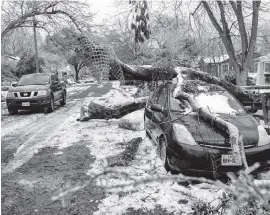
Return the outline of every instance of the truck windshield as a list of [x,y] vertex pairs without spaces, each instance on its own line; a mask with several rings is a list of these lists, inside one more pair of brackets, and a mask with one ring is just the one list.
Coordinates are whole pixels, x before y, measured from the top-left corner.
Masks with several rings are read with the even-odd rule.
[[35,76],[24,76],[19,80],[18,85],[18,86],[33,85],[44,85],[49,84],[49,76],[47,75],[39,75]]

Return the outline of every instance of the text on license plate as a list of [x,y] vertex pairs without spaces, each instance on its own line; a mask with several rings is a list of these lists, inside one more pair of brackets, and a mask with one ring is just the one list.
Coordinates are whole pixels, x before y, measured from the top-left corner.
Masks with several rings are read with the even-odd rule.
[[241,166],[242,164],[241,159],[240,161],[235,157],[232,155],[222,155],[221,160],[221,165],[224,166]]
[[30,106],[30,102],[22,102],[22,106]]

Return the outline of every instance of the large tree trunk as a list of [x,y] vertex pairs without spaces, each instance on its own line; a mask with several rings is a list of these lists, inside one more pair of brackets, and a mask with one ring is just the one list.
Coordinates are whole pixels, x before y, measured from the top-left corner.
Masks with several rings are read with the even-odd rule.
[[248,73],[248,69],[246,68],[247,69],[243,69],[239,68],[236,73],[236,85],[239,86],[247,86]]
[[126,102],[122,104],[112,107],[110,107],[93,102],[92,102],[87,106],[85,106],[81,107],[81,115],[79,120],[82,121],[87,121],[91,119],[104,119],[108,120],[113,118],[118,119],[130,113],[140,109],[144,108],[148,97],[142,97],[130,102]]
[[75,76],[77,82],[79,79],[79,71],[78,66],[74,66],[75,68]]
[[142,66],[128,65],[119,60],[117,60],[117,64],[118,62],[122,68],[125,78],[133,80],[153,81],[167,80],[171,80],[177,76],[177,72],[176,72],[174,67],[170,66],[161,66],[157,67],[153,66],[150,67]]

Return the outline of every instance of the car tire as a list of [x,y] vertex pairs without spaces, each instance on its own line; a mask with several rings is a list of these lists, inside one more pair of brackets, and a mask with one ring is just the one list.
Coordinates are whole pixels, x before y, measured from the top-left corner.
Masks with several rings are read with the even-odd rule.
[[60,100],[60,105],[63,106],[66,104],[66,94],[64,91],[62,94],[61,102]]
[[46,108],[45,106],[44,112],[46,113],[50,113],[54,111],[54,98],[52,95],[50,98],[50,102]]
[[146,117],[144,114],[144,127],[146,134],[146,135],[149,139],[153,139],[152,138],[148,130],[147,131],[145,120],[146,122]]
[[167,148],[167,142],[165,138],[163,137],[161,137],[159,141],[159,154],[162,161],[166,170],[167,171],[169,172],[171,170],[169,165],[168,163]]
[[8,111],[10,115],[14,115],[18,113],[18,109],[14,108],[8,108]]

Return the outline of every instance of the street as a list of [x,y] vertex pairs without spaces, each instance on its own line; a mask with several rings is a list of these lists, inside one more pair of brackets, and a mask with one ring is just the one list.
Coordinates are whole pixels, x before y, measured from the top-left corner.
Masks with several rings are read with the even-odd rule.
[[[74,131],[68,130],[70,123],[75,123],[80,113],[81,100],[88,96],[95,97],[105,94],[110,90],[111,85],[106,85],[102,87],[98,87],[94,84],[89,86],[83,86],[73,87],[72,91],[68,92],[67,102],[66,106],[57,108],[54,112],[50,114],[25,112],[19,115],[11,116],[7,114],[2,115],[2,149],[1,153],[2,157],[2,214],[87,214],[95,209],[97,201],[104,196],[103,191],[94,187],[80,191],[73,197],[77,201],[70,203],[80,205],[80,207],[71,207],[73,211],[69,211],[69,207],[62,207],[61,201],[52,202],[51,197],[63,185],[67,183],[75,183],[87,180],[87,176],[85,173],[94,159],[86,146],[88,143],[83,139],[89,134],[82,134],[78,137],[73,135]],[[64,148],[65,141],[59,142],[60,138],[64,138],[68,141],[68,137],[73,138],[72,147]],[[65,136],[60,137],[62,131]],[[58,147],[63,147],[63,150],[59,150]]]

